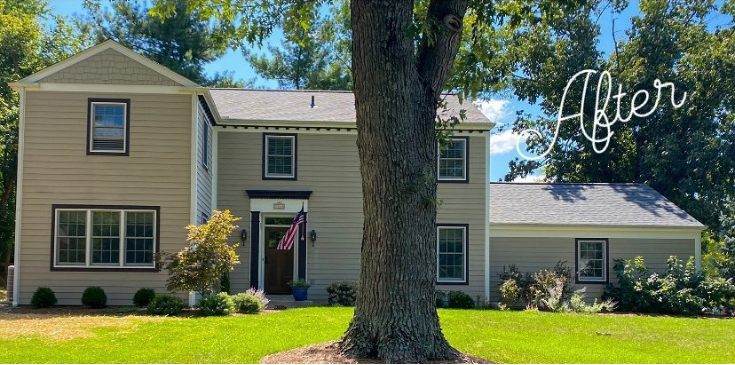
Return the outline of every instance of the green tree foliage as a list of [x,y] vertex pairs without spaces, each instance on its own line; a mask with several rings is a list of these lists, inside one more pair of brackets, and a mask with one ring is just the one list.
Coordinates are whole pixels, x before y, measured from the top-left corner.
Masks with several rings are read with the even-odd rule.
[[63,17],[52,16],[45,0],[0,0],[0,276],[5,274],[4,268],[9,262],[13,247],[15,215],[15,196],[17,172],[18,128],[19,96],[10,88],[9,83],[15,82],[41,69],[59,61],[88,46],[87,37],[73,29]]
[[198,226],[192,225],[187,226],[188,234],[187,238],[188,242],[187,246],[179,252],[171,256],[166,266],[170,276],[167,282],[168,289],[174,291],[178,290],[187,292],[191,291],[200,292],[204,296],[210,296],[218,286],[219,282],[223,275],[232,271],[235,265],[239,264],[239,258],[235,250],[237,243],[231,245],[226,242],[230,233],[238,228],[233,223],[241,219],[232,216],[229,210],[219,211],[215,210],[208,222]]
[[245,82],[235,79],[230,71],[207,77],[204,71],[205,65],[224,55],[228,42],[222,29],[212,24],[197,10],[188,8],[185,1],[166,1],[175,9],[171,17],[162,17],[150,13],[145,3],[122,0],[116,0],[111,2],[98,0],[85,0],[84,5],[90,15],[78,22],[82,28],[89,26],[97,42],[111,39],[165,66],[183,76],[201,85],[217,87],[234,87],[241,88],[245,86]]
[[[640,2],[640,15],[634,17],[626,40],[619,40],[614,51],[606,57],[596,50],[600,29],[595,20],[602,14],[600,6],[610,6],[606,3],[590,2],[575,12],[559,18],[551,28],[542,25],[525,30],[516,40],[522,53],[516,63],[520,69],[509,83],[519,98],[539,104],[547,116],[533,118],[522,113],[513,126],[517,132],[532,128],[541,131],[544,139],[528,139],[528,150],[536,156],[551,148],[551,152],[540,161],[515,160],[510,163],[511,172],[504,179],[511,180],[542,166],[550,182],[633,182],[646,183],[718,233],[722,227],[721,216],[726,199],[735,195],[735,123],[732,86],[735,76],[735,40],[732,27],[714,28],[708,23],[717,16],[733,17],[731,1],[718,10],[712,0],[682,1],[647,0]],[[621,116],[630,113],[630,98],[636,90],[648,90],[652,99],[644,110],[649,111],[658,92],[654,85],[655,79],[676,84],[676,100],[687,92],[686,104],[679,109],[672,107],[670,89],[665,89],[656,112],[646,117],[635,117],[627,123],[619,122],[612,127],[614,135],[606,152],[599,154],[594,152],[592,144],[584,137],[576,120],[561,123],[558,140],[551,146],[561,99],[567,82],[573,74],[584,69],[608,70],[614,79],[613,95],[619,84],[627,94],[621,104]],[[587,101],[582,109],[587,121],[586,131],[591,134],[597,78],[593,78],[587,90]],[[577,101],[564,112],[569,115],[578,111],[583,89],[578,85],[567,93],[567,101]],[[613,118],[616,104],[612,99],[605,113]],[[613,14],[627,6],[626,2],[618,2]]]
[[280,88],[294,89],[347,90],[352,89],[352,83],[350,67],[350,35],[348,31],[349,17],[349,9],[345,1],[341,1],[335,7],[331,8],[329,16],[320,15],[316,8],[310,25],[306,28],[300,24],[290,24],[283,29],[284,38],[280,46],[268,45],[268,54],[261,55],[253,54],[245,48],[243,51],[248,61],[259,75],[266,79],[277,80]]

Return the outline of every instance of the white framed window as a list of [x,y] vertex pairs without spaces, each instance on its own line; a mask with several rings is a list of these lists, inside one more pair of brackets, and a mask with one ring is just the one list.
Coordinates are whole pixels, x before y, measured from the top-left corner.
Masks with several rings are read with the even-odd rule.
[[131,269],[156,269],[155,256],[158,250],[158,222],[160,209],[156,207],[136,207],[56,205],[52,208],[54,216],[53,237],[54,253],[52,260],[52,269],[94,269],[108,268]]
[[129,143],[128,139],[129,133],[129,117],[130,101],[127,99],[89,99],[88,116],[88,141],[87,154],[114,155],[128,155],[128,151]]
[[297,161],[296,154],[296,134],[264,134],[263,147],[263,179],[285,179],[296,180],[296,165]]
[[437,225],[437,284],[467,284],[467,268],[468,229],[468,225]]
[[576,239],[576,254],[575,267],[577,275],[577,282],[582,283],[606,283],[608,279],[608,239]]
[[443,145],[439,146],[439,152],[437,164],[437,177],[439,182],[468,182],[468,138],[466,137],[455,137],[450,139]]
[[205,118],[202,123],[202,164],[205,169],[209,169],[209,159],[210,137],[210,127],[208,122]]

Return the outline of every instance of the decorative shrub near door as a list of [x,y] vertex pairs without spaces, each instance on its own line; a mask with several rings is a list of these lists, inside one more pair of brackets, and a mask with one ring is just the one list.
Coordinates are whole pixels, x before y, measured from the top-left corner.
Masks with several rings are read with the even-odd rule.
[[328,304],[333,305],[338,304],[344,306],[354,306],[355,304],[358,288],[357,283],[349,281],[343,281],[339,282],[334,282],[327,286],[326,290],[328,293]]

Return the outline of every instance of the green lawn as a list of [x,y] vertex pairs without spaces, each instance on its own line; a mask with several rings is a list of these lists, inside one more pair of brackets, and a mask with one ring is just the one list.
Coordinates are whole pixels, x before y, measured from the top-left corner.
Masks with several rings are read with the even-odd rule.
[[[105,318],[74,317],[27,319],[28,315],[0,314],[0,362],[29,363],[252,363],[269,354],[314,343],[338,339],[346,328],[353,311],[348,308],[305,308],[260,315],[211,318],[168,318],[159,320],[133,316],[125,317],[106,327],[84,324],[87,337],[65,334],[60,340],[52,334],[39,335],[27,330],[25,335],[12,334],[23,328],[37,326],[45,332],[83,320],[103,322]],[[518,363],[726,363],[735,361],[735,320],[611,315],[584,315],[529,312],[474,311],[466,310],[440,310],[442,325],[451,344],[462,351],[499,362]],[[2,327],[16,327],[11,331],[2,332]]]

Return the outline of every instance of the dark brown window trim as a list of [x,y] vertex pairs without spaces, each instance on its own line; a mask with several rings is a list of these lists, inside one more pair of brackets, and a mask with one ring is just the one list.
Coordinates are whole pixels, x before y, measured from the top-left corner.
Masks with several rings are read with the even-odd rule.
[[154,256],[154,260],[156,260],[156,255],[160,254],[160,206],[143,206],[121,205],[89,205],[67,204],[53,204],[51,210],[51,219],[50,256],[50,271],[98,272],[157,272],[161,270],[157,262],[155,267],[147,268],[111,267],[76,267],[72,266],[54,267],[55,249],[56,210],[60,209],[76,209],[109,210],[146,210],[155,211],[156,215],[155,251]]
[[465,140],[465,179],[441,179],[439,176],[439,164],[440,152],[441,151],[437,150],[437,168],[436,172],[437,176],[437,183],[458,183],[462,184],[470,182],[469,176],[470,176],[469,164],[470,154],[470,145],[468,136],[458,136],[454,137],[450,137],[451,140]]
[[[98,155],[121,156],[129,156],[130,148],[130,117],[131,103],[130,99],[91,98],[90,98],[88,99],[87,118],[87,128],[86,155]],[[103,103],[105,102],[112,103],[122,103],[126,104],[126,117],[125,124],[126,122],[125,141],[125,152],[97,152],[91,150],[92,126],[92,103]]]
[[438,274],[438,261],[436,268],[435,276],[437,279],[436,285],[469,285],[469,224],[441,223],[437,223],[435,227],[437,234],[436,240],[434,244],[436,245],[437,259],[438,260],[439,241],[438,232],[440,228],[465,228],[465,245],[464,249],[465,263],[465,281],[452,281],[446,282],[439,281]]
[[[575,238],[575,284],[598,284],[607,285],[609,282],[609,239],[605,238]],[[579,241],[603,241],[605,246],[605,253],[603,274],[604,276],[604,280],[590,280],[580,279],[579,272],[580,272],[579,263]]]
[[[297,180],[298,162],[298,141],[297,134],[293,133],[263,133],[262,142],[262,156],[261,160],[262,170],[262,180],[278,180],[295,181]],[[293,177],[278,177],[266,176],[266,169],[267,147],[267,136],[284,137],[293,137],[293,173],[294,171]]]

